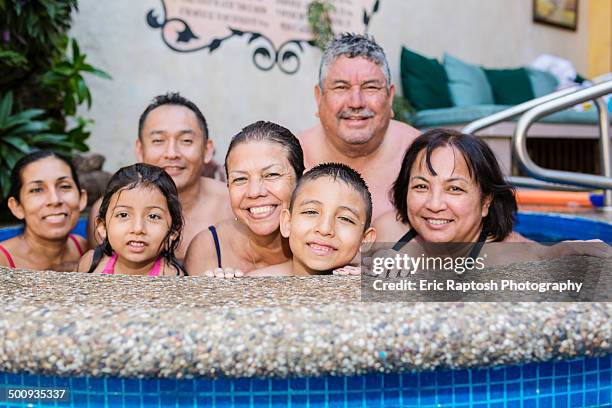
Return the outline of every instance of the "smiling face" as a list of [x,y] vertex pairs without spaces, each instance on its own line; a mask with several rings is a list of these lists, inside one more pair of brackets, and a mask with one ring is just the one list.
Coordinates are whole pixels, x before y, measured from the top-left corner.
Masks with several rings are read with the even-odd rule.
[[70,167],[63,161],[54,157],[47,157],[31,163],[24,168],[21,173],[22,186],[19,195],[19,203],[13,196],[9,200],[9,206],[13,214],[18,218],[25,221],[26,227],[31,233],[44,238],[54,240],[66,238],[77,223],[80,213],[85,207],[87,203],[87,197],[85,193],[79,191],[72,176]]
[[156,260],[162,248],[164,239],[170,230],[171,218],[166,199],[158,188],[146,186],[138,186],[131,189],[122,189],[116,192],[111,198],[104,222],[98,222],[98,231],[102,237],[107,237],[112,248],[124,262],[134,268],[138,268]]
[[315,95],[317,100],[319,116],[326,135],[339,146],[346,144],[351,145],[378,144],[382,142],[392,116],[392,102],[394,94],[393,84],[388,88],[382,69],[375,63],[362,57],[348,58],[342,55],[330,65],[323,83],[323,90],[316,86]]
[[412,165],[407,196],[408,216],[410,224],[426,242],[474,242],[478,239],[482,226],[482,218],[487,216],[491,199],[487,197],[483,199],[480,187],[470,175],[467,163],[461,152],[448,146],[435,149],[431,156],[431,164],[437,175],[432,175],[427,167],[425,159],[425,150],[421,151]]
[[194,113],[185,106],[177,105],[163,105],[154,109],[147,115],[140,138],[136,142],[136,152],[139,162],[155,165],[164,169],[173,179],[179,192],[188,188],[199,182],[204,164],[211,160],[214,149],[211,141],[206,139]]
[[326,177],[304,182],[297,193],[291,213],[287,210],[283,211],[281,218],[281,231],[284,237],[288,237],[293,256],[294,274],[315,274],[329,271],[349,264],[357,253],[362,242],[372,242],[375,238],[374,230],[370,228],[364,231],[366,219],[366,204],[362,195],[345,182]]
[[238,221],[245,225],[256,235],[265,236],[276,232],[279,227],[280,214],[283,209],[288,207],[291,195],[296,185],[296,176],[287,158],[287,150],[277,143],[265,141],[242,142],[233,148],[227,159],[228,183],[231,206]]

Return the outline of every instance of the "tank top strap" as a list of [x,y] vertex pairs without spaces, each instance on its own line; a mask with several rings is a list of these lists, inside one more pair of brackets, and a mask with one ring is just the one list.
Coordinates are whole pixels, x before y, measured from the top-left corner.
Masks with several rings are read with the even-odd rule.
[[[483,228],[479,236],[478,241],[474,245],[471,250],[469,256],[470,257],[475,259],[479,254],[481,250],[485,243],[488,236],[488,232]],[[405,234],[400,239],[393,247],[394,251],[399,251],[403,246],[417,236],[418,234],[415,229],[411,229]]]
[[151,276],[159,276],[160,274],[162,259],[164,258],[160,257],[156,260],[156,261],[148,275]]
[[214,243],[217,257],[218,265],[219,268],[222,268],[221,253],[220,245],[218,235],[216,229],[214,225],[210,225],[208,228],[210,231],[213,238]]
[[84,253],[81,246],[78,241],[78,240],[74,234],[70,234],[69,237],[74,243],[78,251],[80,256],[83,256]]
[[485,243],[488,236],[488,232],[484,227],[481,231],[478,241],[475,243],[470,252],[469,257],[475,259],[477,258],[481,250]]
[[104,269],[101,273],[104,274],[114,274],[114,267],[117,259],[117,255],[118,254],[114,253],[113,254],[107,263]]
[[393,247],[392,249],[396,251],[399,251],[407,243],[417,236],[418,234],[415,229],[411,228],[411,229],[407,231]]
[[12,257],[9,252],[4,246],[0,245],[0,251],[3,252],[11,268],[15,268],[16,267]]

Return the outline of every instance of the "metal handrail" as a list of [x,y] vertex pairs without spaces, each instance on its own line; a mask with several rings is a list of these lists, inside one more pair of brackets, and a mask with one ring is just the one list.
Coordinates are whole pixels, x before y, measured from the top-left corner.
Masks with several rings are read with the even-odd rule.
[[462,129],[462,133],[469,134],[473,134],[478,131],[496,124],[505,121],[521,114],[541,104],[573,93],[583,88],[577,85],[578,86],[572,86],[525,102],[488,116],[481,118],[469,123]]
[[529,188],[536,189],[542,189],[559,191],[582,192],[587,192],[593,190],[586,187],[581,187],[572,185],[562,184],[544,181],[536,179],[531,177],[509,176],[505,176],[506,182],[512,185],[516,186]]
[[[532,108],[522,115],[518,121],[513,136],[513,149],[520,165],[524,171],[535,178],[551,182],[562,183],[580,186],[607,189],[604,195],[604,206],[612,206],[612,168],[609,131],[609,117],[607,108],[600,97],[612,92],[612,80],[576,91],[568,95],[561,96]],[[600,134],[600,147],[603,176],[547,169],[538,166],[529,157],[526,144],[527,132],[530,126],[543,116],[559,111],[589,100],[594,100],[598,111]]]

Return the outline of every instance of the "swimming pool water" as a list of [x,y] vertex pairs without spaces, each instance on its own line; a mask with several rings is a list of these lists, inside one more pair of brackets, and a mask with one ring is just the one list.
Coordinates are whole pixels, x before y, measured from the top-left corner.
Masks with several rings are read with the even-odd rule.
[[[0,228],[0,242],[5,240],[21,234],[23,230],[23,226],[19,225],[12,226],[4,227]],[[72,231],[72,233],[86,237],[87,233],[87,218],[81,218],[75,227]]]
[[[278,379],[243,379],[191,380],[102,378],[84,377],[67,378],[20,374],[0,373],[0,386],[47,387],[65,387],[70,389],[70,402],[31,406],[76,407],[283,407],[446,407],[478,408],[607,407],[612,406],[612,354],[602,357],[477,369],[447,370],[385,374],[370,374],[361,376]],[[4,403],[6,407],[25,407],[22,403],[12,404]]]
[[519,212],[517,215],[517,221],[515,225],[515,230],[525,236],[540,242],[556,242],[564,240],[576,240],[599,239],[605,242],[612,243],[612,223],[594,220],[577,216],[561,214],[551,214],[532,212]]

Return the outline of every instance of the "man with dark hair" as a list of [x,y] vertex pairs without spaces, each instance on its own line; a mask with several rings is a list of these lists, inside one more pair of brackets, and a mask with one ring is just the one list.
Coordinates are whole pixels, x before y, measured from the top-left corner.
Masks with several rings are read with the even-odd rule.
[[[229,197],[226,185],[218,181],[201,176],[204,165],[211,160],[214,150],[213,142],[208,137],[207,123],[203,115],[194,103],[176,93],[169,93],[156,97],[144,111],[139,120],[139,131],[135,148],[138,161],[161,167],[170,175],[177,186],[185,223],[180,244],[176,254],[181,261],[184,257],[186,250],[193,237],[202,230],[222,220],[233,216],[229,204]],[[95,246],[99,240],[94,235],[94,226],[100,203],[98,200],[92,207],[89,219],[88,240],[90,246]]]
[[338,162],[346,164],[358,171],[366,181],[372,195],[373,205],[373,220],[385,212],[394,210],[389,198],[390,187],[400,168],[403,154],[419,133],[416,129],[393,119],[392,103],[395,90],[390,78],[390,73],[384,50],[368,36],[349,34],[341,34],[332,40],[323,54],[319,74],[319,83],[315,87],[315,97],[317,102],[320,124],[297,135],[304,151],[306,169],[325,162]]

